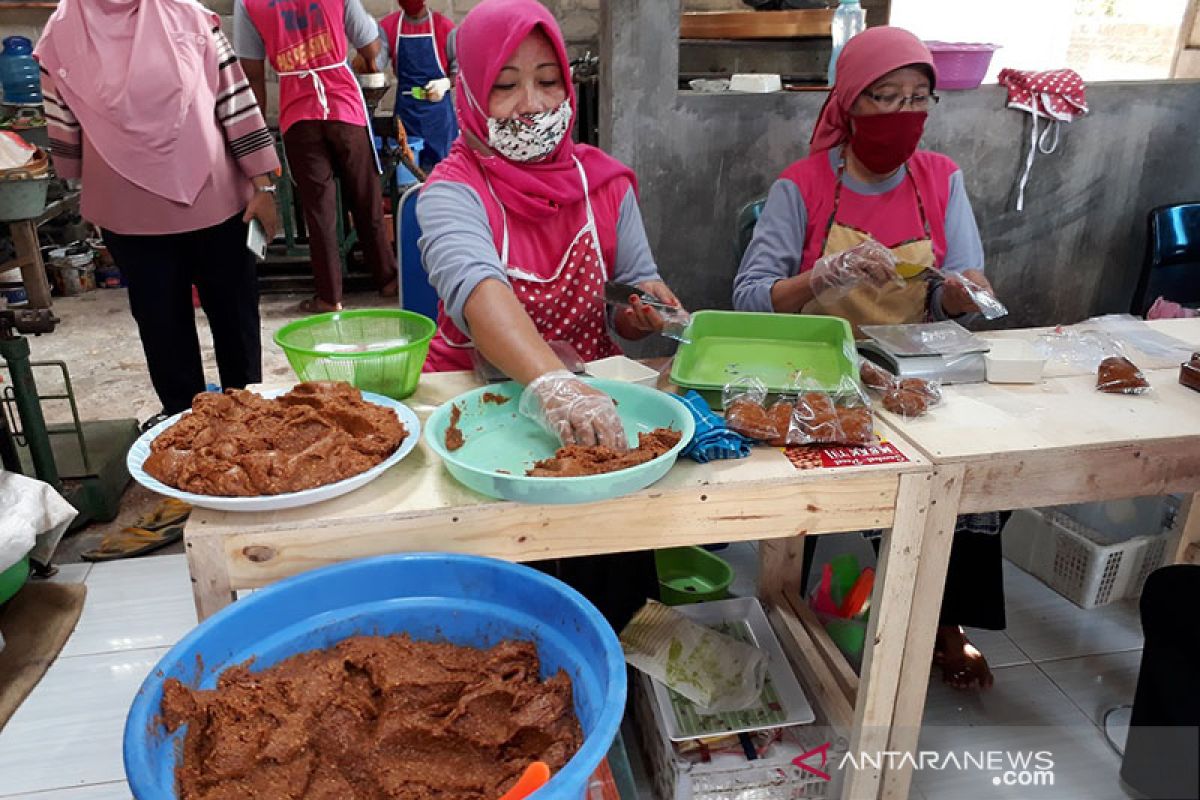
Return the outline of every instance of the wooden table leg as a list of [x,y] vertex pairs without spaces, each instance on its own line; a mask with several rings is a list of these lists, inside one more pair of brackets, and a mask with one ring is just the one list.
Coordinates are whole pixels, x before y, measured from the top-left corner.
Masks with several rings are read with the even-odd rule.
[[39,244],[36,224],[33,219],[10,223],[10,229],[28,300],[28,308],[45,309],[51,307],[51,295]]
[[1186,499],[1180,511],[1182,521],[1180,541],[1174,559],[1174,563],[1195,564],[1200,566],[1200,494],[1194,494]]
[[758,585],[758,596],[765,601],[780,593],[790,597],[798,595],[802,574],[804,568],[803,559],[805,535],[801,534],[790,538],[759,541],[758,546],[760,567]]
[[[921,546],[910,619],[901,668],[888,752],[915,752],[918,745],[938,620],[963,483],[964,468],[959,465],[936,468],[934,472],[931,505]],[[902,760],[900,768],[885,771],[881,795],[890,800],[903,800],[909,796],[912,773],[912,765]]]
[[221,544],[221,538],[216,536],[188,536],[185,528],[185,549],[192,585],[198,621],[202,621],[233,602],[235,598],[231,585],[227,560]]
[[[849,752],[859,768],[848,765],[843,797],[853,800],[876,798],[883,776],[879,754],[887,751],[909,628],[923,538],[933,498],[933,480],[930,474],[901,475],[893,528],[884,534],[872,603]],[[863,763],[862,753],[880,763]]]

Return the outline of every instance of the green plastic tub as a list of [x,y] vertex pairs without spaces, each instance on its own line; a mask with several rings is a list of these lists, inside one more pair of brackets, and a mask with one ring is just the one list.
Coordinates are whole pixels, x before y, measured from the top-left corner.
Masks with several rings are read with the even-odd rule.
[[756,376],[773,393],[790,390],[799,372],[817,388],[835,392],[844,379],[858,380],[858,360],[851,326],[845,319],[827,316],[721,311],[701,311],[694,314],[688,332],[689,343],[681,345],[674,361],[670,380],[678,386],[698,390],[715,407],[720,408],[722,388],[741,377]]
[[[666,426],[682,432],[680,442],[664,455],[639,466],[603,475],[557,478],[525,477],[532,462],[553,456],[559,446],[558,440],[517,410],[522,387],[512,382],[491,385],[467,392],[440,406],[430,416],[424,428],[425,441],[442,460],[450,474],[469,489],[494,498],[541,504],[565,504],[594,502],[633,493],[654,483],[671,470],[679,453],[694,434],[694,419],[685,405],[673,396],[645,386],[601,379],[587,378],[583,380],[613,397],[631,444],[636,444],[638,433]],[[459,427],[465,443],[454,452],[446,449],[445,438],[453,407],[460,409]]]
[[7,602],[24,586],[30,573],[30,563],[28,555],[9,568],[0,572],[0,604]]
[[320,314],[290,323],[275,333],[274,340],[283,350],[297,376],[303,381],[344,381],[362,390],[380,394],[399,400],[406,398],[415,392],[436,326],[433,320],[418,313],[396,309],[370,309]]
[[699,547],[679,547],[655,551],[655,557],[661,600],[668,605],[679,605],[724,599],[728,596],[728,590],[734,578],[734,572],[731,566],[721,558]]

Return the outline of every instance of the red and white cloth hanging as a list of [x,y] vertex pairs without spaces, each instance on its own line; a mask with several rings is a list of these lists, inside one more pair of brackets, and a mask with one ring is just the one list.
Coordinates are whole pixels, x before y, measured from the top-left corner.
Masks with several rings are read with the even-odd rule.
[[[1039,72],[1004,69],[999,73],[998,82],[1008,89],[1007,107],[1029,112],[1032,118],[1030,147],[1020,182],[1016,207],[1019,212],[1023,210],[1025,189],[1037,151],[1045,155],[1053,153],[1058,146],[1059,123],[1072,121],[1088,113],[1085,84],[1079,74],[1069,69],[1063,69]],[[1039,137],[1038,118],[1051,120]]]

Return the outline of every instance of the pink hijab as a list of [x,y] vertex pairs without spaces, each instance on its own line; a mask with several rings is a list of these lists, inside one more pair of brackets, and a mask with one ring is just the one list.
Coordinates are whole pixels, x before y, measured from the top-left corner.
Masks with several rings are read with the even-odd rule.
[[871,27],[850,39],[843,48],[837,61],[835,83],[824,103],[810,141],[810,154],[832,149],[849,139],[850,109],[860,95],[882,76],[897,69],[916,64],[928,66],[932,76],[932,85],[936,87],[937,74],[930,51],[917,37],[905,29],[887,26]]
[[[563,207],[569,207],[583,200],[583,188],[574,159],[581,163],[587,175],[591,194],[612,180],[623,176],[636,186],[636,178],[629,168],[597,148],[573,143],[569,134],[549,157],[537,163],[516,163],[498,155],[485,156],[475,151],[461,135],[453,144],[450,155],[435,168],[426,185],[444,181],[463,183],[475,189],[485,205],[496,240],[500,241],[502,213],[488,188],[488,181],[507,214],[532,222],[551,221]],[[553,15],[536,0],[484,0],[467,14],[458,29],[459,72],[456,85],[456,107],[461,130],[470,132],[485,144],[488,140],[487,109],[491,88],[499,71],[524,39],[539,28],[550,41],[561,67],[572,109],[577,113],[577,103],[563,37]]]
[[114,170],[139,187],[177,203],[191,204],[210,177],[211,166],[220,156],[224,143],[214,115],[218,60],[213,32],[220,19],[193,0],[61,0],[34,52],[98,153]]

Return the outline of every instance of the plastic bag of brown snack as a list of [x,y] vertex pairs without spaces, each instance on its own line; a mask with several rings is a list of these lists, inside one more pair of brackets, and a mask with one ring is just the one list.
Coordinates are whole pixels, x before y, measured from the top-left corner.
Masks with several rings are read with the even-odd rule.
[[942,396],[940,383],[919,378],[908,378],[900,379],[889,371],[863,358],[860,367],[860,379],[866,387],[879,393],[885,409],[906,419],[916,418],[926,413],[928,409],[941,401]]
[[1102,392],[1116,394],[1129,394],[1136,395],[1143,394],[1149,391],[1150,385],[1139,368],[1126,358],[1118,355],[1105,358],[1100,362],[1097,372],[1097,389]]
[[722,396],[726,425],[732,430],[746,437],[761,441],[773,440],[781,434],[768,414],[764,405],[768,392],[764,384],[756,377],[743,377],[726,385],[723,389]]
[[866,445],[874,444],[875,438],[872,408],[869,400],[857,382],[850,378],[845,378],[835,393],[813,390],[801,392],[797,397],[786,442],[791,445],[825,444]]

